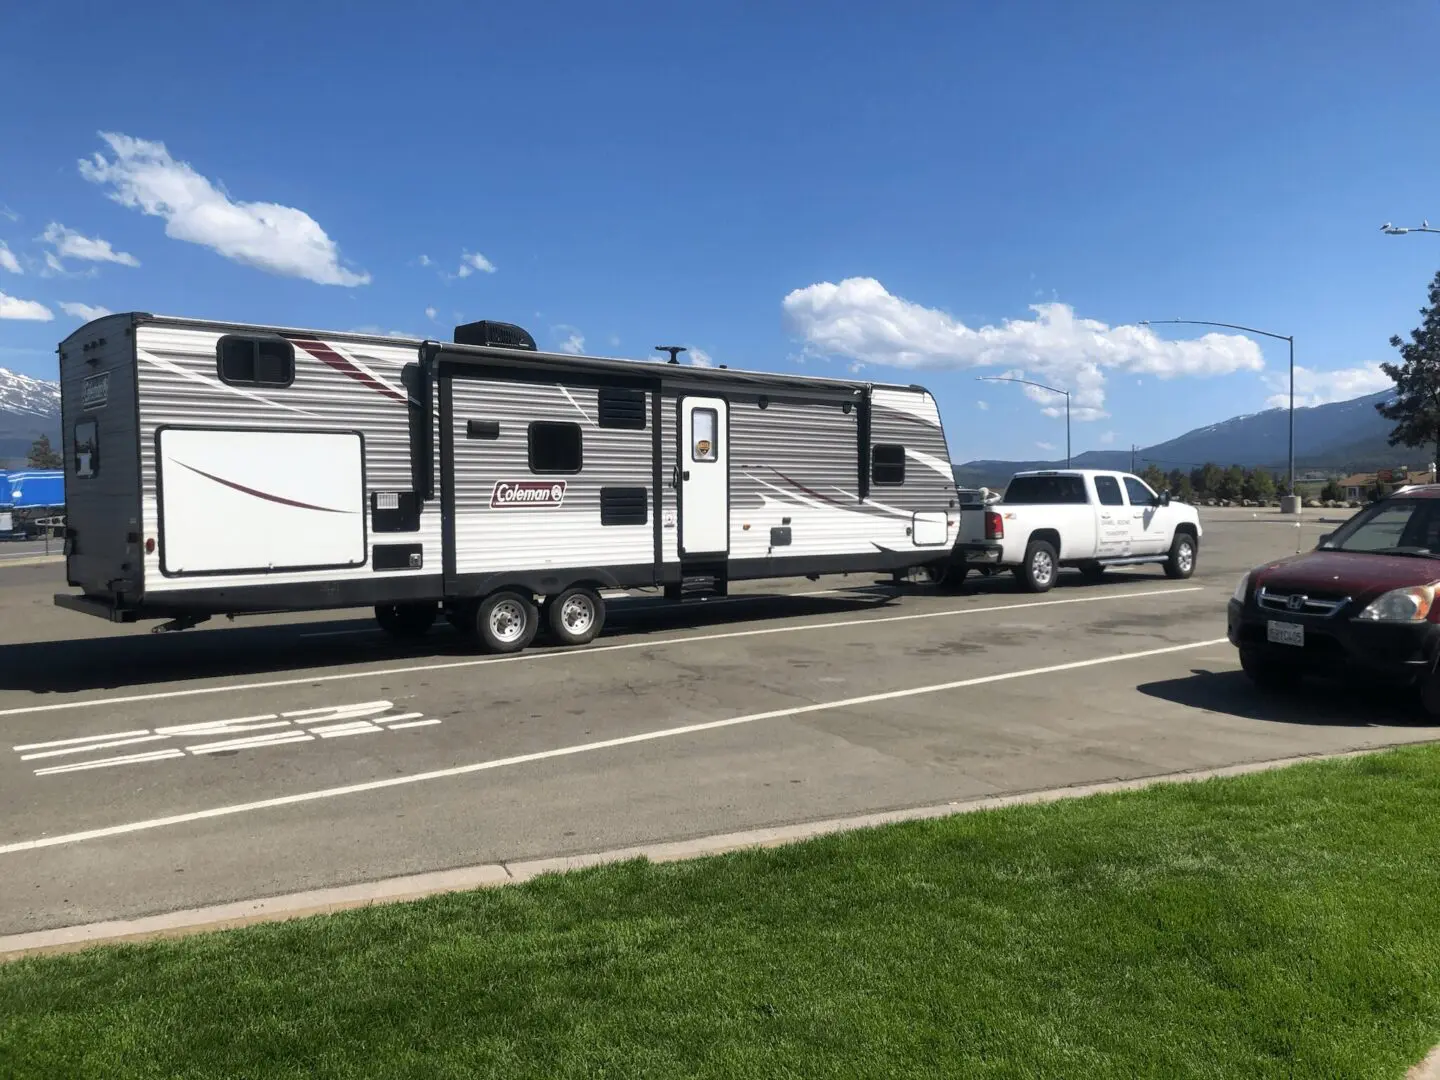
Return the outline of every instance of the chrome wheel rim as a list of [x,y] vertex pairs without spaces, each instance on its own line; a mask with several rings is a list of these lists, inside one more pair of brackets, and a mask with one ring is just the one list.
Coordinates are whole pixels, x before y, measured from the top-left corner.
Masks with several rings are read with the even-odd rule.
[[569,634],[579,636],[589,631],[595,620],[594,606],[588,597],[577,593],[566,599],[560,610],[560,621]]
[[523,607],[519,602],[507,599],[499,602],[491,608],[489,616],[489,627],[492,634],[497,640],[507,643],[518,640],[525,631],[527,616]]
[[1179,569],[1183,572],[1188,573],[1192,570],[1194,561],[1194,551],[1192,545],[1187,542],[1182,542],[1177,553],[1177,562]]
[[1031,562],[1031,574],[1036,583],[1041,585],[1048,584],[1053,574],[1053,562],[1048,553],[1043,551],[1036,551],[1032,557]]

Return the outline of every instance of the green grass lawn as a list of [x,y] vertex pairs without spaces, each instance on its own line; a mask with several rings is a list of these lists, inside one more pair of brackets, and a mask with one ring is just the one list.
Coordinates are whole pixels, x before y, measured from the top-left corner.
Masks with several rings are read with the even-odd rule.
[[103,949],[0,966],[0,1077],[692,1077],[1399,1077],[1440,1038],[1440,748],[1419,748],[1277,772],[851,833],[785,848],[668,865],[624,864],[499,889],[154,944]]

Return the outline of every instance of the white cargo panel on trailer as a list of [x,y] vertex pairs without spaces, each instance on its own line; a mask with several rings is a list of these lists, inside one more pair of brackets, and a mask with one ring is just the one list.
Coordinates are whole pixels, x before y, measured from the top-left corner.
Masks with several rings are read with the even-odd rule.
[[351,567],[366,563],[366,515],[362,436],[355,432],[316,432],[170,428],[158,432],[160,479],[160,552],[162,572],[169,576],[283,569]]

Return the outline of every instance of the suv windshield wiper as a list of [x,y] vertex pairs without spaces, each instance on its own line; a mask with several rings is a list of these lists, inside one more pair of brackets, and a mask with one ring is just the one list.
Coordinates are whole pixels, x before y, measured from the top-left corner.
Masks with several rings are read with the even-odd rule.
[[1349,549],[1341,547],[1332,550],[1345,551],[1355,553],[1376,554],[1429,559],[1440,559],[1440,555],[1422,548],[1408,547],[1396,547],[1372,549]]

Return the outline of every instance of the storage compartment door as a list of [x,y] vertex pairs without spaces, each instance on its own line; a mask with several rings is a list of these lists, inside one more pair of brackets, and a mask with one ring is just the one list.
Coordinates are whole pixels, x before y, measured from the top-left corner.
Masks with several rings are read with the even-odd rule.
[[157,434],[161,571],[167,575],[213,574],[355,567],[365,564],[367,556],[363,440],[359,432],[321,432],[162,428]]
[[914,513],[912,523],[912,540],[915,546],[944,546],[949,539],[948,532],[948,515],[942,511]]

